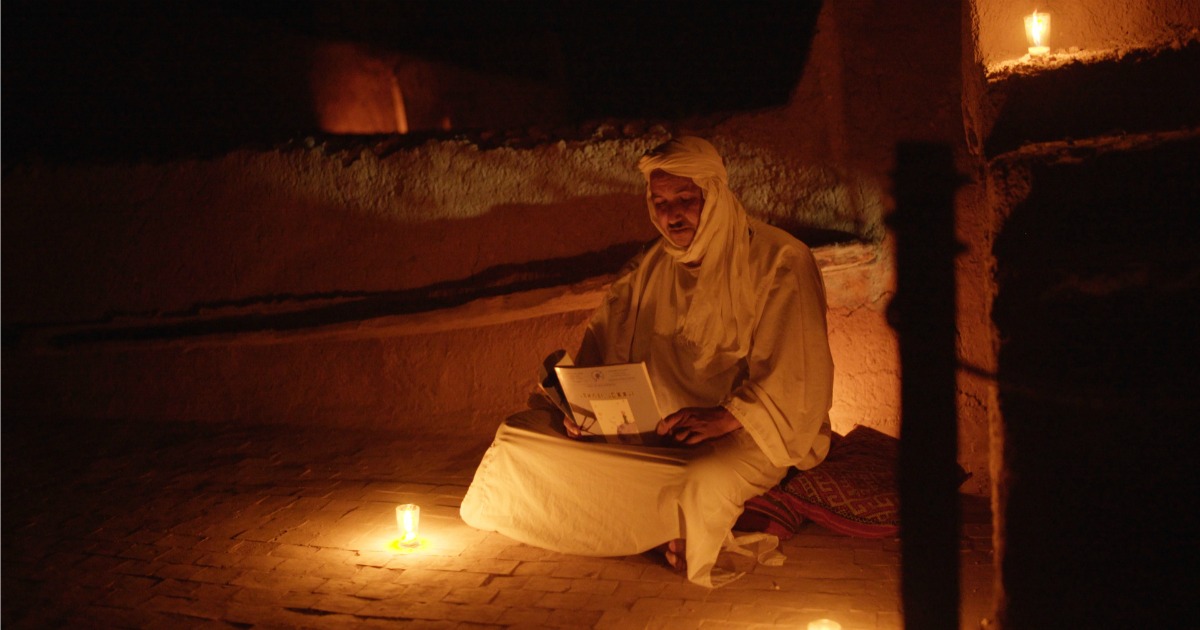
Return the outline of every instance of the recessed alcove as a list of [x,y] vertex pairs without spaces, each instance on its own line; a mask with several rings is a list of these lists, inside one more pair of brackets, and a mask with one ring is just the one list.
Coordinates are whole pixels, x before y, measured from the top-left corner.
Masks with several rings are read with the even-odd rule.
[[[1186,469],[1195,434],[1188,421],[1200,407],[1194,393],[1196,342],[1186,329],[1196,320],[1199,260],[1182,235],[1198,230],[1195,208],[1200,196],[1196,135],[1169,134],[1112,138],[1091,142],[1059,142],[997,160],[992,169],[996,178],[1027,182],[1002,210],[1007,217],[995,243],[999,286],[993,315],[1004,342],[999,352],[1000,404],[1005,418],[1006,544],[1015,551],[1004,560],[1004,588],[1013,603],[1007,617],[1015,627],[1080,622],[1098,626],[1136,624],[1153,619],[1160,625],[1173,625],[1179,610],[1174,603],[1149,611],[1139,601],[1186,602],[1189,562],[1171,550],[1195,521],[1192,511],[1174,498],[1194,485],[1194,473]],[[1109,594],[1102,604],[1093,599],[1099,593]]]
[[726,4],[471,1],[399,2],[369,0],[242,3],[181,0],[170,5],[132,0],[106,6],[78,0],[44,2],[15,2],[9,10],[11,38],[5,43],[9,116],[23,121],[6,138],[5,163],[27,155],[90,160],[165,158],[219,154],[246,145],[269,146],[315,134],[414,134],[445,139],[458,135],[519,136],[521,140],[586,139],[603,119],[647,127],[644,121],[675,121],[783,106],[802,72],[820,4],[771,1],[760,6],[770,20]]

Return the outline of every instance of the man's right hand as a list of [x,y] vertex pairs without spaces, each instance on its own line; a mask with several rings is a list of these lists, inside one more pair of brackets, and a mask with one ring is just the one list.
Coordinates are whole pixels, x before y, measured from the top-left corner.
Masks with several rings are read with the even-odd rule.
[[717,438],[742,428],[740,421],[722,406],[700,408],[696,407],[684,408],[663,418],[655,428],[658,435],[667,436],[682,444],[693,445]]

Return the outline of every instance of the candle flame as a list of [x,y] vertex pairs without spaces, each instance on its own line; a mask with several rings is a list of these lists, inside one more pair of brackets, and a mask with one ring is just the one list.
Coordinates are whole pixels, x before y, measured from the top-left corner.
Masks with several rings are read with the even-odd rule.
[[412,540],[416,537],[416,533],[413,520],[413,516],[411,511],[405,511],[403,514],[403,539],[406,541]]
[[404,545],[415,545],[419,544],[418,538],[419,528],[419,507],[414,504],[405,504],[396,507],[396,515],[400,536],[400,543]]
[[1047,28],[1047,14],[1043,13],[1039,14],[1035,8],[1031,16],[1030,25],[1030,38],[1035,46],[1042,46]]

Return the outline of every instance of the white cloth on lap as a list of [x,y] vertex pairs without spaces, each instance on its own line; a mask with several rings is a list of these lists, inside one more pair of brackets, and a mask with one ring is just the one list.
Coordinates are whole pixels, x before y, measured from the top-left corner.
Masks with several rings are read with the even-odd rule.
[[559,421],[550,411],[534,409],[514,415],[503,424],[481,462],[459,512],[466,523],[479,529],[498,532],[523,543],[558,552],[591,556],[618,556],[642,553],[676,538],[685,538],[688,580],[706,586],[717,586],[737,576],[713,567],[744,502],[777,484],[787,469],[772,465],[746,432],[739,432],[697,447],[647,447],[571,440],[553,430],[552,423]]

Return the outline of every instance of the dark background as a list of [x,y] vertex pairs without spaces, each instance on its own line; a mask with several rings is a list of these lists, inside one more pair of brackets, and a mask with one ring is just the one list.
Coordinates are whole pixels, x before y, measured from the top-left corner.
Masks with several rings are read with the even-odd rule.
[[745,3],[516,1],[272,0],[248,2],[229,0],[14,0],[3,6],[3,147],[5,163],[33,154],[45,157],[91,157],[102,155],[174,154],[286,139],[318,132],[307,83],[311,49],[317,41],[353,41],[381,51],[400,52],[485,72],[537,80],[567,95],[566,119],[547,124],[574,123],[603,117],[672,119],[784,105],[804,66],[820,3],[768,0]]

